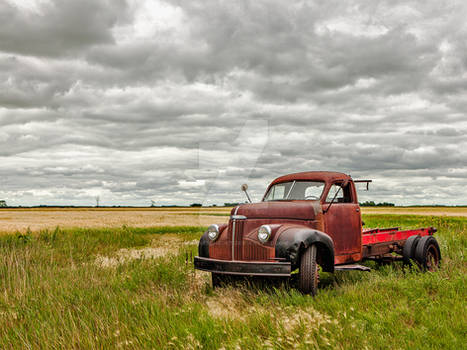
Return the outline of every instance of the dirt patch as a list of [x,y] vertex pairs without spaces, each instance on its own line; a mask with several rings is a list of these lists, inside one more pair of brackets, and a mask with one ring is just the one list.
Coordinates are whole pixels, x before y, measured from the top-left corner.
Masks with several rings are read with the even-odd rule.
[[187,241],[183,242],[183,245],[187,245],[188,246],[193,245],[197,245],[199,244],[199,240],[194,240],[190,241]]
[[98,256],[95,261],[95,264],[101,267],[115,267],[121,264],[128,262],[132,260],[143,259],[153,259],[163,257],[169,255],[173,255],[179,251],[176,249],[172,249],[165,247],[158,247],[156,248],[148,247],[141,249],[122,249],[117,252],[115,256],[110,257],[106,256]]
[[152,259],[178,254],[181,246],[188,246],[198,244],[198,240],[188,241],[183,241],[180,237],[166,234],[168,235],[162,235],[152,240],[150,247],[134,249],[121,249],[112,256],[106,256],[98,255],[95,261],[95,264],[101,267],[115,267],[119,265],[133,260]]
[[300,326],[313,327],[329,324],[337,324],[337,320],[333,319],[328,315],[320,312],[311,307],[308,307],[304,309],[298,309],[290,307],[282,311],[282,316],[279,320],[283,327],[286,332],[291,332]]
[[253,307],[246,302],[242,295],[242,291],[235,289],[228,288],[224,288],[222,291],[221,296],[215,296],[210,298],[206,300],[206,305],[208,309],[209,314],[215,318],[228,319],[237,319],[244,320],[257,309]]

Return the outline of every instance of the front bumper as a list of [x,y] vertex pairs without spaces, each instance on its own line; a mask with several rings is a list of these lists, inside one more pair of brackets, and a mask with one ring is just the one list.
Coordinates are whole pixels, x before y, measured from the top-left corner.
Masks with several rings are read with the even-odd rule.
[[254,276],[269,276],[286,277],[291,275],[291,262],[264,262],[256,261],[252,262],[248,261],[242,261],[220,260],[196,256],[194,259],[194,264],[195,268],[200,270],[223,274]]

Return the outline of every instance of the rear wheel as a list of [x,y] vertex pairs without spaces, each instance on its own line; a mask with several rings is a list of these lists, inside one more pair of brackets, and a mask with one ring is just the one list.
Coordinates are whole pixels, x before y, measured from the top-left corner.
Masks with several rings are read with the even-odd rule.
[[317,259],[317,249],[316,245],[312,245],[306,249],[301,256],[299,272],[299,289],[302,293],[307,294],[312,294],[314,297],[317,293],[318,286],[319,280],[319,273]]
[[419,265],[421,269],[431,271],[433,271],[440,267],[441,255],[439,246],[436,240],[433,236],[423,236],[419,241],[416,248],[415,253],[415,259]]
[[412,236],[410,236],[406,241],[403,247],[402,253],[403,259],[403,263],[406,265],[411,265],[411,260],[415,259],[415,252],[419,239],[420,241],[420,236],[416,235]]

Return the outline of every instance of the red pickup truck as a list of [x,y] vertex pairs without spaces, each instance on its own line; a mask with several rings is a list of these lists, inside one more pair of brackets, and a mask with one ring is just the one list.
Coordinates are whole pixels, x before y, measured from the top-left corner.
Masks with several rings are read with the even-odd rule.
[[396,228],[374,229],[363,229],[360,209],[355,186],[356,182],[370,182],[370,180],[354,180],[348,175],[336,172],[317,172],[313,171],[285,175],[276,179],[269,185],[261,202],[242,204],[232,209],[229,224],[211,225],[201,238],[199,244],[199,256],[195,257],[194,264],[197,269],[212,272],[213,287],[217,285],[228,275],[263,276],[290,276],[298,270],[298,287],[301,292],[316,295],[319,281],[319,271],[333,272],[337,270],[370,270],[359,263],[365,260],[402,260],[409,265],[413,260],[424,270],[432,270],[438,267],[441,259],[439,246],[433,235],[437,230],[433,227],[410,230],[400,230]]

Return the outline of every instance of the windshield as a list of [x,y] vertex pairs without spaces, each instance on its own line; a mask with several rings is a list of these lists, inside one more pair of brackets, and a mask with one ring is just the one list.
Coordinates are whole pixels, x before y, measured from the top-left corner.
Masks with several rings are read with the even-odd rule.
[[264,201],[292,200],[319,200],[322,194],[324,187],[324,182],[310,181],[292,181],[290,182],[279,183],[271,187],[265,197]]

